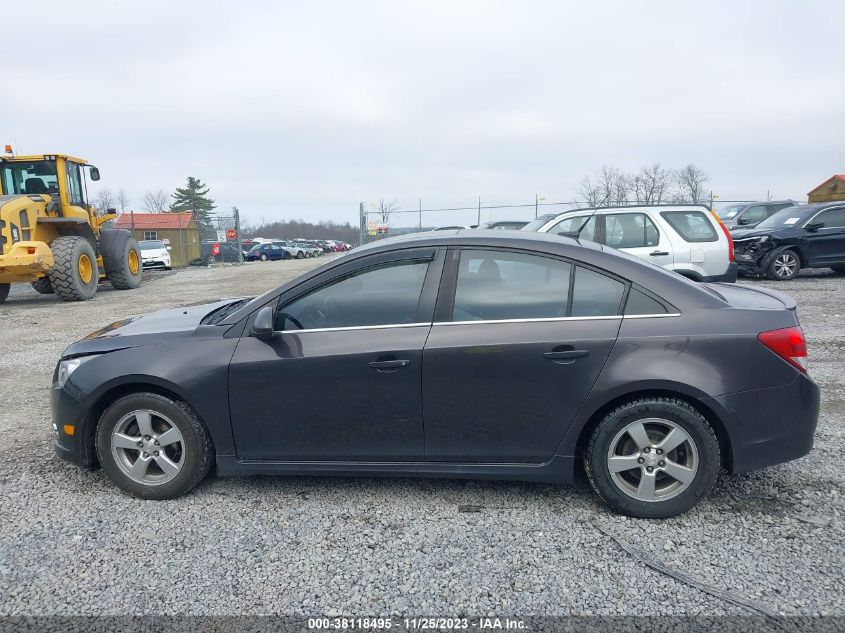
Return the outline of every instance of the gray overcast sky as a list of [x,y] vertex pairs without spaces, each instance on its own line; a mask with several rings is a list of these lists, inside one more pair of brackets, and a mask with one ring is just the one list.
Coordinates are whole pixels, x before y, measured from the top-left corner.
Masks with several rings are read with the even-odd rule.
[[[145,190],[177,187],[191,174],[208,183],[220,209],[237,204],[250,220],[296,217],[357,222],[357,202],[396,198],[403,207],[472,205],[479,194],[486,203],[529,202],[537,191],[550,200],[572,200],[583,175],[607,163],[630,171],[655,161],[673,167],[695,162],[710,175],[713,188],[723,199],[773,196],[804,199],[807,191],[834,173],[845,173],[844,2],[533,2],[424,1],[420,2],[67,2],[63,0],[10,4],[4,18],[13,17],[14,28],[3,28],[3,97],[0,101],[0,140],[26,152],[61,151],[86,157],[101,168],[104,187],[125,188],[138,209]],[[470,221],[458,216],[430,222]]]

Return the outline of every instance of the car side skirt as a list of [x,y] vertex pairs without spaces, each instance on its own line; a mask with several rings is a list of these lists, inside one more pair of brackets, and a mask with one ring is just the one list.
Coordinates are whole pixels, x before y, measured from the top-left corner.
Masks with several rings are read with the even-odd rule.
[[232,456],[216,456],[217,475],[223,476],[270,475],[405,477],[477,479],[541,482],[568,484],[574,480],[574,456],[557,455],[547,462],[539,464],[508,463],[498,464],[425,462],[318,462],[241,461]]

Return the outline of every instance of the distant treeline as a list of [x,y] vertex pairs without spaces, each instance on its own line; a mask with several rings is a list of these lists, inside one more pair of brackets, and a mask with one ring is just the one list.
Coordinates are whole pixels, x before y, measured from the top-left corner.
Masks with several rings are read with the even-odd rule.
[[329,221],[321,221],[317,223],[313,223],[299,219],[293,220],[270,222],[265,222],[255,225],[250,224],[242,227],[242,234],[244,238],[261,237],[267,238],[290,239],[296,238],[337,240],[357,245],[359,238],[359,228],[348,223],[341,224]]

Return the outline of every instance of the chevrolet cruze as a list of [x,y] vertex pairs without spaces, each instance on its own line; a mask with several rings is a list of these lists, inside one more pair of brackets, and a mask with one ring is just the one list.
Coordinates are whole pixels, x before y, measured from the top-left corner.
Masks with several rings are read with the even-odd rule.
[[[218,475],[269,474],[401,475],[571,482],[580,463],[598,496],[617,511],[640,517],[668,517],[689,509],[709,492],[721,467],[736,474],[798,458],[811,451],[820,393],[803,365],[807,350],[792,298],[771,290],[727,284],[697,284],[637,258],[591,242],[528,232],[459,230],[424,233],[379,242],[354,251],[261,296],[162,311],[114,323],[67,347],[55,371],[52,392],[55,445],[58,453],[88,468],[99,465],[119,487],[145,499],[170,499],[190,491],[214,468]],[[308,416],[289,416],[283,412],[306,410]]]

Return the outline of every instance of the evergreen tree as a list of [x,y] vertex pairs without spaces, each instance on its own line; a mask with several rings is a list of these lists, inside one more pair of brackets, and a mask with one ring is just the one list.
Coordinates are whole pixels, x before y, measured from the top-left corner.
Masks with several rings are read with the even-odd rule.
[[170,211],[194,211],[195,219],[202,224],[209,224],[211,219],[210,212],[215,208],[214,201],[208,195],[209,191],[209,187],[196,178],[188,176],[185,188],[177,188],[175,192],[172,196],[174,201],[170,206]]

